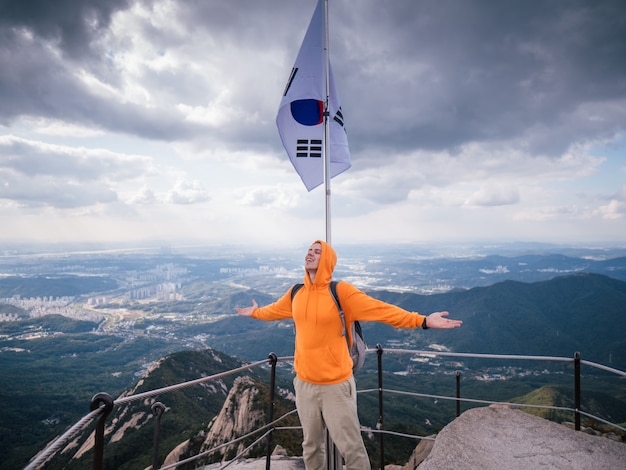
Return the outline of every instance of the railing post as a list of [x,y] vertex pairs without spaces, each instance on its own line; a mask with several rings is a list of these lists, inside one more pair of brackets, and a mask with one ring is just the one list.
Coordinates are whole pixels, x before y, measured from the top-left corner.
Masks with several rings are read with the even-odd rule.
[[460,371],[456,371],[456,417],[460,417],[460,406],[461,402],[460,400],[461,396],[460,391],[460,381],[461,373]]
[[[273,352],[268,355],[270,360],[271,368],[270,384],[269,399],[269,406],[268,419],[269,423],[273,422],[274,418],[275,390],[276,369],[277,361],[277,355]],[[273,434],[273,430],[270,430],[267,440],[266,457],[266,470],[269,470],[271,466],[272,440]]]
[[326,449],[326,470],[340,470],[343,468],[342,457],[334,442],[332,440],[329,432],[327,428],[325,433]]
[[574,370],[575,380],[574,398],[575,408],[575,430],[580,431],[581,425],[581,417],[580,413],[581,403],[581,356],[580,352],[575,352],[574,357],[574,364],[575,372]]
[[[379,411],[379,418],[376,427],[377,429],[382,431],[384,426],[383,392],[382,358],[383,350],[382,346],[379,344],[377,344],[376,349],[377,349],[378,371],[378,389]],[[380,450],[380,469],[383,470],[385,466],[384,451],[384,434],[379,432]]]
[[90,411],[93,411],[102,406],[103,407],[103,411],[100,415],[96,424],[94,448],[93,470],[103,470],[104,438],[105,422],[113,407],[114,400],[108,393],[100,392],[93,397],[90,404]]
[[155,423],[153,445],[152,466],[152,470],[156,470],[160,468],[159,457],[160,433],[160,424],[161,418],[166,408],[164,404],[160,402],[156,402],[151,406],[151,410],[156,419]]

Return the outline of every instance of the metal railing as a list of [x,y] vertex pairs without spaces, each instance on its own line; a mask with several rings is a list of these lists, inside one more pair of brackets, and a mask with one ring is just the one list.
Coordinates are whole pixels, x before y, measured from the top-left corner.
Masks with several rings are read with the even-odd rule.
[[[378,392],[379,418],[375,428],[367,431],[379,434],[380,458],[380,468],[384,469],[384,435],[392,435],[421,440],[434,438],[396,432],[384,429],[384,393],[456,401],[456,416],[460,416],[460,406],[462,402],[477,404],[502,404],[517,407],[539,408],[571,412],[574,416],[574,427],[578,432],[581,428],[581,416],[585,416],[626,432],[625,428],[581,410],[581,364],[626,378],[626,372],[592,362],[582,360],[580,353],[576,352],[572,358],[547,356],[503,355],[398,349],[383,349],[381,345],[377,345],[376,349],[368,349],[366,353],[377,353],[378,388],[372,389],[356,390],[360,394]],[[386,389],[383,386],[383,368],[382,357],[384,352],[390,354],[409,354],[413,356],[436,356],[462,358],[499,359],[510,361],[548,361],[574,364],[574,381],[573,394],[575,408],[501,402],[467,398],[462,398],[460,393],[461,373],[457,370],[455,374],[456,392],[454,397]],[[98,393],[92,398],[89,412],[60,436],[49,444],[27,464],[24,470],[34,470],[43,468],[72,438],[96,420],[92,470],[102,470],[104,463],[105,437],[105,422],[114,407],[184,388],[213,381],[257,367],[269,364],[271,368],[270,381],[270,392],[268,408],[268,424],[224,444],[175,463],[161,467],[159,461],[160,429],[160,419],[166,408],[161,402],[152,403],[151,410],[155,418],[152,460],[152,469],[168,470],[201,459],[217,451],[259,434],[261,435],[229,462],[223,464],[222,468],[226,468],[233,462],[243,457],[255,446],[266,440],[266,469],[270,470],[273,439],[273,431],[301,429],[293,426],[277,426],[278,423],[297,410],[293,410],[274,420],[274,413],[277,364],[282,361],[289,362],[293,361],[293,356],[279,358],[272,352],[267,359],[217,374],[157,389],[122,397],[116,400],[106,393]],[[335,453],[329,456],[327,464],[329,470],[341,469],[341,458]]]

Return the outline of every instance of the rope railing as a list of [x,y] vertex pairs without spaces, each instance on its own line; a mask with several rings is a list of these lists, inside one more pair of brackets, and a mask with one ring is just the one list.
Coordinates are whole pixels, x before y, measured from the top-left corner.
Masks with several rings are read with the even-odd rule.
[[254,442],[257,443],[263,438],[265,437],[274,430],[282,429],[286,429],[289,427],[281,428],[275,428],[274,425],[284,419],[288,416],[297,413],[295,409],[286,413],[282,416],[272,422],[265,425],[237,438],[213,448],[178,462],[173,463],[166,466],[160,467],[160,470],[168,470],[180,466],[184,464],[193,462],[209,455],[220,449],[225,448],[244,440],[262,431],[266,431],[261,437]]
[[[103,406],[98,406],[80,420],[50,444],[32,460],[27,465],[23,470],[35,470],[40,468],[68,442],[79,432],[88,425],[96,418],[102,415],[105,411]],[[113,406],[120,405],[147,398],[199,384],[215,380],[241,372],[270,362],[270,358],[249,364],[224,372],[161,388],[119,398],[112,401]],[[287,360],[289,357],[281,358]],[[93,402],[97,395],[91,400]]]
[[[490,405],[496,404],[514,407],[523,407],[543,409],[548,409],[562,411],[573,412],[577,411],[574,408],[545,405],[523,404],[511,402],[494,401],[466,398],[459,398],[437,395],[416,393],[384,388],[383,391],[387,393],[424,398],[430,398],[453,401],[457,401]],[[378,390],[371,389],[367,390],[358,391],[358,393],[373,392]],[[588,416],[593,417],[593,414]]]
[[626,372],[600,364],[584,360],[581,359],[581,364],[587,365],[592,367],[616,374],[626,378]]
[[[464,353],[437,351],[413,350],[393,348],[383,350],[387,353],[408,354],[427,356],[442,356],[468,358],[495,359],[520,360],[548,361],[565,362],[573,363],[576,359],[571,357],[551,356],[517,355],[504,355],[476,353]],[[586,365],[619,375],[626,378],[626,372],[597,363],[580,359],[580,363]],[[366,353],[374,353],[378,350],[370,348],[366,350]]]
[[248,453],[248,451],[252,449],[255,445],[259,443],[266,437],[270,435],[273,431],[274,430],[270,429],[255,441],[249,445],[249,446],[244,449],[230,461],[221,467],[220,466],[220,470],[226,468],[241,458]]
[[251,369],[260,365],[269,363],[271,359],[267,359],[249,364],[224,372],[201,378],[161,388],[127,396],[114,400],[114,405],[119,405],[165,393],[182,389],[191,386],[215,380],[232,375],[236,374],[243,371]]
[[[293,356],[277,358],[272,352],[268,359],[247,364],[231,370],[157,389],[126,396],[113,400],[105,393],[97,394],[92,400],[91,411],[82,418],[59,437],[52,441],[28,463],[24,470],[33,470],[40,469],[49,461],[77,434],[98,418],[95,437],[93,470],[98,470],[102,468],[104,444],[104,422],[114,405],[120,405],[215,380],[267,364],[271,364],[270,422],[244,435],[183,460],[162,467],[158,466],[158,423],[155,428],[154,457],[152,468],[164,470],[172,469],[196,461],[261,433],[257,438],[228,463],[224,462],[224,468],[246,455],[251,449],[267,439],[266,469],[270,469],[270,445],[273,431],[302,429],[296,426],[275,426],[282,420],[297,411],[295,409],[276,419],[272,419],[273,415],[275,375],[278,362],[293,362]],[[463,402],[488,405],[499,404],[514,407],[522,407],[554,410],[575,413],[575,429],[580,431],[580,415],[626,432],[626,428],[581,410],[580,405],[580,365],[582,364],[626,378],[626,372],[589,361],[582,361],[578,352],[572,358],[553,356],[507,355],[400,349],[385,349],[384,352],[395,354],[409,354],[413,356],[433,356],[488,359],[548,361],[575,363],[574,408],[495,401],[461,397],[459,389],[460,372],[457,371],[457,397],[388,389],[382,387],[382,346],[377,345],[376,349],[367,349],[366,354],[376,352],[378,356],[379,387],[360,390],[356,393],[363,394],[377,392],[379,396],[380,417],[376,429],[363,428],[363,432],[376,433],[380,436],[381,458],[381,468],[384,468],[383,435],[390,435],[415,439],[435,439],[431,437],[396,432],[384,429],[382,399],[383,393],[453,401],[457,402],[457,417],[460,413],[459,403]]]
[[73,438],[76,434],[85,428],[97,417],[103,412],[103,409],[99,408],[92,411],[83,417],[73,425],[63,434],[47,445],[46,448],[34,457],[25,468],[25,470],[38,469],[43,465],[59,451],[65,446],[67,442]]
[[610,422],[599,417],[583,411],[581,410],[577,410],[580,414],[592,419],[599,421],[603,423],[612,427],[614,427],[624,432],[626,432],[626,428],[623,427],[617,424]]
[[[391,348],[383,350],[387,353],[407,354],[429,356],[459,357],[466,358],[498,359],[521,360],[557,361],[566,362],[572,362],[573,358],[554,356],[543,356],[521,355],[501,355],[493,354],[471,353],[461,353],[438,351],[414,350]],[[369,348],[366,352],[369,353],[376,353],[378,350]]]

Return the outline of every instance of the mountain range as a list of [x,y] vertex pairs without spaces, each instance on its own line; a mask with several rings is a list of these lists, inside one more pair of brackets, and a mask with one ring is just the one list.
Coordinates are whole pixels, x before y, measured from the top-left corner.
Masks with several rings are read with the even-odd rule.
[[[276,296],[236,285],[218,298],[214,321],[181,325],[172,341],[156,341],[147,336],[132,338],[91,332],[98,324],[45,317],[0,324],[0,369],[5,385],[0,396],[5,406],[0,411],[0,450],[6,457],[0,468],[18,468],[48,441],[88,411],[88,397],[100,391],[123,395],[137,391],[152,389],[235,367],[242,362],[262,360],[272,351],[281,356],[293,355],[293,325],[289,322],[263,322],[233,315],[234,305],[249,305],[253,298],[265,304]],[[584,359],[626,371],[626,282],[599,274],[580,273],[538,282],[505,281],[487,286],[429,295],[379,290],[368,291],[373,296],[419,313],[446,310],[465,323],[459,330],[398,330],[376,323],[363,323],[365,335],[371,348],[380,343],[386,350],[395,347],[424,350],[442,348],[451,351],[496,354],[545,355],[571,358],[578,350]],[[234,383],[234,377],[214,387],[186,393],[163,402],[177,413],[165,414],[163,424],[172,434],[163,439],[168,452],[187,440],[201,448],[214,418],[218,416]],[[459,368],[469,376],[470,369],[495,367],[502,364],[469,360],[448,362],[412,363],[384,353],[385,383],[392,386],[405,378],[414,390],[451,390],[454,380],[446,376]],[[463,381],[464,393],[474,392],[487,399],[499,398],[511,400],[547,386],[572,386],[571,368],[556,368],[550,374],[511,377],[494,390],[494,384],[476,380]],[[116,411],[112,434],[124,430],[123,446],[109,454],[118,469],[127,462],[145,466],[151,447],[151,427],[124,426],[124,421],[133,416],[136,424],[149,421],[146,412],[127,407]],[[419,405],[417,418],[409,418],[416,408],[398,398],[386,422],[425,434],[441,429],[453,416],[453,407],[444,410],[430,402]],[[583,386],[595,393],[594,401],[614,400],[607,408],[626,410],[626,393],[621,385],[586,368]],[[375,355],[371,353],[364,368],[357,377],[360,387],[375,388]],[[364,405],[362,423],[373,428],[376,424],[377,404],[372,397],[358,398]],[[212,348],[199,351],[181,351],[183,338],[201,336]],[[47,336],[34,339],[17,339],[13,335],[18,328],[46,330]],[[265,376],[250,377],[263,396]],[[282,377],[281,387],[289,388],[289,377]],[[614,412],[613,420],[626,421],[626,417]],[[27,408],[29,422],[21,420]],[[175,309],[177,304],[173,301],[168,308]],[[280,406],[289,407],[288,398]],[[137,383],[138,369],[142,378]],[[375,445],[370,451],[375,456]]]

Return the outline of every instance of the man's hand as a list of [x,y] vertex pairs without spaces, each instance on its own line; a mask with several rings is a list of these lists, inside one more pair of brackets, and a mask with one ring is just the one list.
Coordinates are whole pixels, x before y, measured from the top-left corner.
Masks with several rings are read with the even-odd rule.
[[433,328],[444,329],[457,328],[461,326],[463,322],[459,320],[455,320],[444,318],[450,314],[446,311],[441,312],[435,312],[428,315],[426,320],[426,324],[428,328]]
[[257,303],[253,298],[252,305],[253,306],[241,308],[236,308],[236,312],[240,315],[244,316],[249,317],[251,316],[254,310],[258,308],[258,304]]

